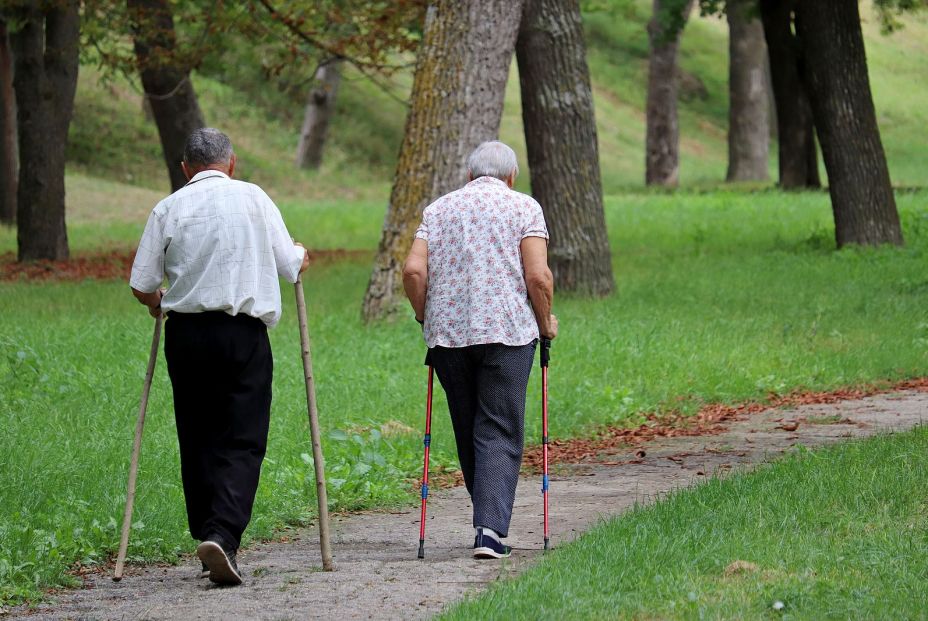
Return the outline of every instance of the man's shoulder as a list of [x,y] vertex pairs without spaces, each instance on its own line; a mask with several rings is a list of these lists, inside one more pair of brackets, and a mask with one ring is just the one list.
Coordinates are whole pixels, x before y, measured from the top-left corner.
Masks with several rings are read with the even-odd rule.
[[250,182],[238,179],[228,179],[227,181],[231,186],[235,192],[245,195],[254,197],[263,200],[271,200],[267,193],[258,185]]

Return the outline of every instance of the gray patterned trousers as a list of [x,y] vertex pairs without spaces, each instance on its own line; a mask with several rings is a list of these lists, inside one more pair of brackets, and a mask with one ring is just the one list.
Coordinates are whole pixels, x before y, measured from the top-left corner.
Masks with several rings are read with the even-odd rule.
[[473,503],[473,525],[491,528],[505,538],[508,533],[523,451],[524,421],[526,390],[536,345],[534,341],[524,346],[508,346],[496,343],[456,348],[435,347],[429,350],[429,362],[433,367],[446,394],[457,446],[458,455],[466,486]]

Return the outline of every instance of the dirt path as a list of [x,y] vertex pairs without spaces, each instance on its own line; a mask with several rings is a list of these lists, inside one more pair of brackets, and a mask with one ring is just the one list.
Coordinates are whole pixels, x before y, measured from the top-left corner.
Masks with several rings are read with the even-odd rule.
[[[315,530],[305,530],[289,542],[257,545],[242,552],[239,558],[247,582],[240,588],[217,588],[195,577],[200,565],[192,559],[174,567],[130,568],[122,582],[113,584],[108,575],[88,575],[85,589],[63,592],[55,600],[32,611],[14,610],[3,618],[94,619],[403,619],[427,617],[500,578],[520,572],[539,556],[541,545],[541,507],[538,476],[520,483],[509,543],[517,549],[508,562],[474,561],[469,554],[473,536],[469,522],[470,506],[463,488],[439,492],[430,498],[425,561],[416,560],[419,511],[358,515],[335,520],[333,546],[338,572],[322,573]],[[761,462],[797,444],[813,446],[885,431],[908,429],[928,417],[928,392],[904,391],[835,404],[803,406],[790,410],[769,410],[729,424],[727,431],[710,436],[663,438],[607,458],[609,464],[560,466],[551,483],[553,545],[564,543],[597,523],[603,517],[619,513],[638,501],[649,501],[674,488],[693,483],[721,470]],[[643,457],[634,455],[639,448],[647,452]]]

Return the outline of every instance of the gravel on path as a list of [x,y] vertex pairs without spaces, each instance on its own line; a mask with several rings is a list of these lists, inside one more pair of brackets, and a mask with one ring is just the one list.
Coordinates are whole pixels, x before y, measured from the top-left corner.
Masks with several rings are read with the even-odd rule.
[[[62,592],[33,609],[18,608],[7,612],[2,618],[82,619],[412,619],[429,617],[462,598],[480,591],[493,582],[519,573],[540,556],[542,545],[540,477],[524,477],[519,486],[509,542],[515,549],[512,558],[502,561],[476,561],[470,556],[473,537],[470,502],[463,487],[440,491],[430,496],[425,560],[417,560],[419,509],[389,513],[371,513],[334,518],[332,526],[336,572],[322,572],[316,530],[305,528],[285,542],[259,543],[239,552],[239,564],[246,579],[243,586],[223,589],[197,577],[200,565],[194,556],[175,566],[129,566],[123,581],[114,584],[107,573],[86,575],[84,588]],[[833,404],[802,406],[789,410],[768,410],[731,423],[724,432],[707,436],[663,438],[610,455],[602,464],[559,465],[550,482],[552,545],[564,544],[604,519],[641,502],[652,502],[667,492],[739,466],[761,463],[797,444],[813,446],[884,432],[909,429],[928,417],[928,393],[911,390]]]

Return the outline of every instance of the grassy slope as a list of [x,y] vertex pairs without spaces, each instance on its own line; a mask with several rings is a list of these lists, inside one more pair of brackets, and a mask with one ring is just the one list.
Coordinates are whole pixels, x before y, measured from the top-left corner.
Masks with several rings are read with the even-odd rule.
[[[557,305],[566,329],[555,351],[557,371],[552,370],[552,410],[559,413],[551,432],[557,437],[581,433],[598,424],[634,420],[637,412],[670,407],[693,409],[706,400],[738,400],[800,385],[818,388],[928,372],[927,287],[922,275],[928,228],[924,215],[925,193],[902,194],[899,199],[909,244],[907,249],[832,253],[829,210],[826,194],[724,193],[617,196],[606,202],[620,292],[602,304],[562,298]],[[0,310],[8,319],[0,330],[0,428],[0,469],[6,477],[0,494],[0,598],[36,595],[36,588],[65,580],[62,572],[75,558],[93,562],[113,550],[123,493],[125,461],[151,323],[128,297],[124,283],[0,284]],[[294,173],[287,162],[295,146],[297,118],[247,104],[243,97],[214,80],[195,80],[209,121],[227,128],[237,143],[245,177],[264,183],[281,204],[295,236],[315,247],[375,249],[392,171],[392,147],[402,129],[403,107],[360,82],[346,81],[329,161],[320,173]],[[369,261],[356,260],[314,270],[308,283],[321,405],[327,430],[362,430],[392,419],[419,428],[422,370],[410,362],[422,355],[414,326],[363,327],[357,310],[369,271]],[[79,91],[68,180],[69,232],[75,251],[134,245],[148,209],[164,192],[163,166],[153,126],[143,119],[138,96],[125,83],[103,88],[85,70]],[[605,184],[608,192],[640,184],[644,61],[641,52],[643,13],[639,10],[624,21],[597,24],[591,15],[591,67],[594,74]],[[251,533],[259,537],[284,522],[304,520],[312,491],[301,452],[307,452],[292,312],[273,336],[278,365],[272,445]],[[140,523],[131,554],[140,558],[167,558],[190,545],[184,530],[167,380],[161,366],[154,391],[138,507]],[[709,86],[709,99],[682,107],[684,183],[713,183],[724,172],[724,40],[718,23],[697,20],[686,32],[683,66]],[[366,430],[353,439],[330,439],[326,444],[331,479],[344,481],[331,496],[342,507],[389,503],[408,497],[403,478],[416,474],[421,447],[415,433],[383,439]],[[872,48],[871,63],[891,68],[894,81],[874,82],[883,125],[890,110],[893,130],[885,141],[897,183],[925,183],[916,157],[901,163],[895,153],[917,153],[924,82],[915,27]],[[516,81],[509,86],[502,138],[521,144]],[[449,430],[436,423],[436,462],[452,463]],[[908,104],[894,108],[889,94],[878,91],[903,86]],[[0,229],[0,252],[15,249],[15,232]],[[350,473],[359,460],[375,469],[371,477]],[[630,41],[628,48],[608,49],[601,40]],[[528,438],[537,437],[537,421],[529,418]],[[88,330],[88,316],[108,329]],[[530,393],[529,411],[537,410],[537,395]],[[899,40],[911,51],[897,54]],[[36,440],[36,420],[45,433]]]
[[[225,128],[233,138],[241,159],[239,170],[244,177],[267,186],[272,195],[308,199],[371,198],[386,200],[406,113],[404,106],[348,69],[342,84],[326,162],[319,173],[295,172],[291,166],[302,112],[283,97],[254,92],[274,87],[255,84],[242,93],[202,75],[194,76],[207,122]],[[644,107],[647,70],[647,42],[644,26],[649,17],[649,3],[632,4],[617,15],[595,11],[585,17],[596,107],[604,188],[607,195],[642,185],[644,173]],[[155,126],[143,116],[139,93],[122,78],[101,86],[96,71],[85,67],[81,75],[69,145],[70,171],[164,191],[166,181]],[[897,185],[924,185],[928,180],[921,158],[920,132],[928,119],[923,102],[928,100],[928,68],[923,60],[928,52],[928,17],[906,17],[904,29],[889,37],[880,34],[876,19],[865,9],[865,27],[874,96],[893,179]],[[703,93],[684,89],[680,106],[681,148],[681,182],[685,185],[715,185],[723,179],[726,165],[727,87],[727,31],[722,19],[693,16],[685,31],[680,54],[681,67],[692,80],[705,86]],[[517,71],[513,62],[500,138],[514,145],[525,162]],[[392,91],[402,97],[411,86],[411,76],[407,73],[395,77]],[[519,180],[520,189],[529,189],[527,173]],[[771,175],[775,176],[775,147],[771,159]]]
[[[487,595],[457,607],[441,619],[925,619],[928,591],[925,581],[928,515],[928,430],[919,428],[911,432],[813,450],[802,449],[769,466],[672,493],[666,500],[608,521],[542,559],[540,563],[516,580],[497,583]],[[737,560],[755,563],[757,570],[727,575],[725,567]],[[779,600],[784,606],[780,613],[772,605]]]

